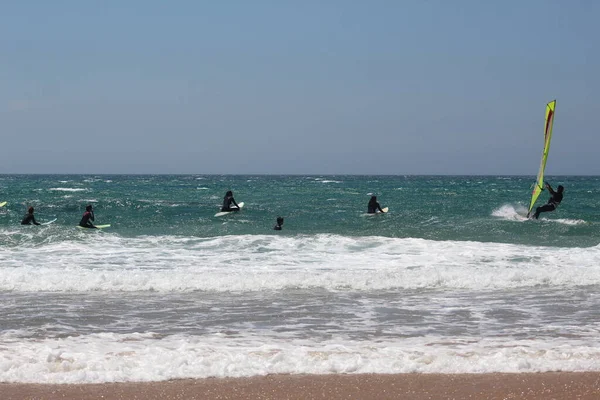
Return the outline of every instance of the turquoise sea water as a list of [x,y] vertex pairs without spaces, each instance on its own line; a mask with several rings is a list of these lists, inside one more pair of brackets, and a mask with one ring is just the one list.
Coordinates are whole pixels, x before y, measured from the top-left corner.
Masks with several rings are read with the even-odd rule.
[[[499,177],[477,176],[467,177],[391,176],[73,176],[0,176],[0,200],[10,202],[0,213],[0,227],[17,226],[29,205],[34,205],[39,221],[57,219],[54,227],[58,234],[60,226],[66,239],[80,219],[86,204],[94,204],[98,224],[111,223],[111,233],[130,237],[144,235],[179,235],[204,237],[228,235],[271,234],[277,215],[285,216],[285,229],[278,234],[289,235],[324,233],[353,236],[380,236],[398,238],[420,238],[436,240],[471,240],[522,244],[579,247],[593,246],[599,243],[600,201],[597,195],[600,191],[600,177],[550,177],[549,181],[566,187],[565,200],[557,212],[542,215],[543,221],[522,223],[517,217],[526,213],[533,177]],[[245,201],[246,207],[240,215],[214,219],[226,190],[233,190],[236,201]],[[370,218],[363,215],[371,193],[377,195],[381,204],[390,208],[390,214]],[[540,206],[549,197],[545,191],[537,202]],[[505,207],[513,207],[513,213]]]
[[[162,176],[0,175],[0,202],[9,201],[0,211],[0,382],[89,382],[136,381],[290,373],[512,372],[600,370],[600,185],[599,177],[548,177],[550,184],[565,186],[565,197],[559,209],[533,222],[524,218],[534,177],[457,176]],[[86,204],[94,204],[97,224],[112,224],[106,231],[76,229]],[[241,212],[215,218],[226,190],[233,190],[236,201],[246,203]],[[21,226],[19,222],[31,204],[39,222],[57,220],[48,226]],[[371,193],[376,195],[388,214],[365,215]],[[286,218],[282,232],[273,230],[277,215]],[[541,194],[540,205],[547,201],[548,193]]]

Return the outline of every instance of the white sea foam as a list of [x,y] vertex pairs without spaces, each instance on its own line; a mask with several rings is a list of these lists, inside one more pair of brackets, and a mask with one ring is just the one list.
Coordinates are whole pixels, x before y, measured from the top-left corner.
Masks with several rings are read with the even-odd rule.
[[237,377],[272,374],[391,373],[462,373],[576,371],[599,371],[600,352],[598,340],[591,339],[584,343],[568,339],[540,341],[506,339],[440,338],[434,336],[375,341],[356,341],[340,337],[325,341],[301,340],[283,337],[269,338],[262,336],[229,337],[224,335],[193,336],[177,335],[162,337],[153,333],[139,334],[102,333],[54,339],[24,340],[5,334],[0,337],[3,349],[0,353],[0,382],[72,383],[93,383],[123,381],[157,381],[182,378]]
[[585,220],[577,219],[564,219],[558,218],[560,219],[554,219],[550,221],[567,225],[577,225],[586,224],[586,222]]
[[[521,222],[530,220],[527,217],[527,208],[521,205],[513,206],[515,205],[505,204],[500,207],[492,212],[492,216],[498,217],[503,219],[517,221]],[[551,222],[563,224],[568,225],[578,225],[585,224],[586,220],[576,219],[548,218],[540,216],[540,220],[546,222]]]
[[57,188],[50,188],[47,190],[52,191],[56,191],[73,192],[77,192],[88,191],[88,189],[82,188],[67,188],[59,187]]
[[527,214],[527,208],[521,205],[516,206],[509,204],[505,204],[497,209],[493,210],[492,215],[493,216],[508,220],[521,221],[528,221]]
[[77,239],[28,247],[26,240],[21,241],[28,251],[20,247],[9,247],[0,252],[0,290],[23,291],[160,291],[168,292],[191,291],[254,291],[293,288],[321,288],[329,290],[361,290],[437,288],[478,290],[529,287],[540,285],[573,286],[600,284],[600,246],[585,248],[537,247],[511,244],[369,237],[348,237],[333,235],[295,236],[256,235],[201,238],[171,236],[124,238],[108,233],[101,234],[78,233]]
[[343,183],[343,181],[334,180],[322,178],[314,178],[314,182],[315,181],[323,183]]

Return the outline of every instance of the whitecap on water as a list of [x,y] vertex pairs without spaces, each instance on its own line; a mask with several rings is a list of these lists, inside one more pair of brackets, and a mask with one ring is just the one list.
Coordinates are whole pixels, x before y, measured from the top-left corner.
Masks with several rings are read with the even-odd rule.
[[551,221],[567,225],[579,225],[584,224],[587,222],[585,220],[577,219],[564,219],[558,218],[560,219],[548,219],[546,220]]
[[515,206],[510,204],[505,204],[499,208],[494,210],[491,215],[499,218],[507,220],[523,222],[528,220],[527,215],[527,210],[524,206],[520,205]]
[[77,192],[88,191],[88,189],[82,188],[67,188],[59,187],[57,188],[50,188],[47,190],[52,191],[56,191],[73,192]]

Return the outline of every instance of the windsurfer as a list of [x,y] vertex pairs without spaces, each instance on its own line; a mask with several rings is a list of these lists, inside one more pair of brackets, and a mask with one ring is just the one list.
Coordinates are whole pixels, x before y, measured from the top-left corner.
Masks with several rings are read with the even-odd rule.
[[551,197],[546,204],[537,208],[534,215],[534,219],[538,219],[540,213],[545,212],[550,212],[555,210],[561,202],[563,198],[564,187],[560,184],[555,192],[549,183],[545,183],[546,188],[550,191]]

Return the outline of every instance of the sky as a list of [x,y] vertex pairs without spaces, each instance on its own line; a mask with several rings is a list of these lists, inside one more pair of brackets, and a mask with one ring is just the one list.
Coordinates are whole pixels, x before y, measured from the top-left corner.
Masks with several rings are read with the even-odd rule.
[[545,103],[557,98],[553,140],[546,171],[548,175],[600,175],[598,114],[600,107],[596,96],[600,88],[600,2],[551,0],[463,1],[360,1],[310,0],[234,1],[42,1],[4,2],[0,5],[0,173],[165,174],[468,174],[536,175],[543,148]]

